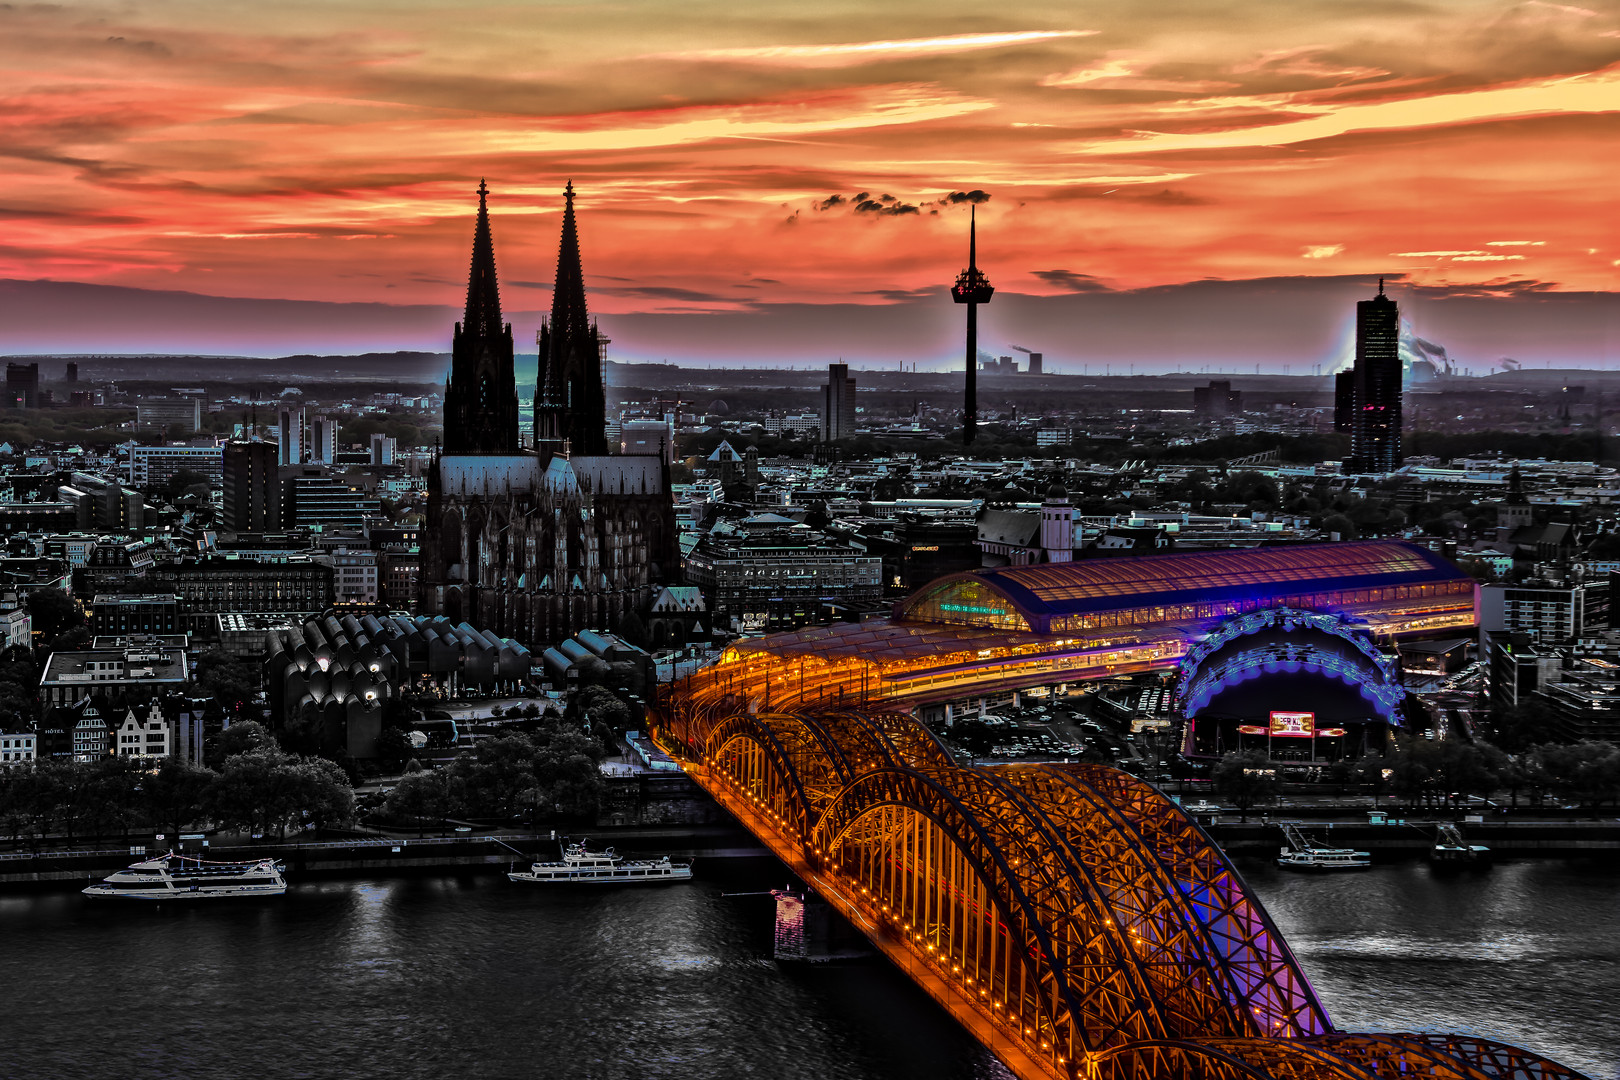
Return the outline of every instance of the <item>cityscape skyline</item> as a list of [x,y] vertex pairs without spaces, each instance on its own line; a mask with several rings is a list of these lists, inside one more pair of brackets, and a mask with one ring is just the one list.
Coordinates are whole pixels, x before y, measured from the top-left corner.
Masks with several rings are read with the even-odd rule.
[[[1198,300],[1214,291],[1240,304],[1275,295],[1283,306],[1327,289],[1335,309],[1385,275],[1415,330],[1480,370],[1507,355],[1533,366],[1613,363],[1615,245],[1603,195],[1620,38],[1613,11],[1531,2],[1403,12],[1229,10],[1204,18],[1153,6],[1123,14],[1020,7],[990,24],[969,9],[895,8],[876,18],[685,8],[678,26],[661,5],[643,5],[607,46],[592,11],[483,12],[426,4],[390,18],[355,4],[284,17],[236,9],[13,10],[0,14],[20,89],[11,100],[3,287],[30,309],[4,317],[10,351],[233,352],[428,348],[457,290],[444,255],[459,248],[466,192],[487,175],[502,236],[515,331],[531,333],[550,291],[556,190],[571,178],[580,190],[589,288],[621,360],[822,362],[853,353],[944,368],[955,349],[939,274],[955,267],[969,206],[985,220],[984,264],[1005,298],[986,314],[987,352],[1033,336],[1058,371],[1114,362],[1197,369],[1197,348],[1142,331],[1148,324],[1203,319]],[[205,333],[134,326],[109,313],[50,318],[83,290],[69,283],[160,290],[123,298],[206,317],[221,306],[261,313]],[[1316,333],[1199,346],[1265,365],[1342,364],[1350,334],[1342,318]],[[294,342],[271,308],[334,301]]]

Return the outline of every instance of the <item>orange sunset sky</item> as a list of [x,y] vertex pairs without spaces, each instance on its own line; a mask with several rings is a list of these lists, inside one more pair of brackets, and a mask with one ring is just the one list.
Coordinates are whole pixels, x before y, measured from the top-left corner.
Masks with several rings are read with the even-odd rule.
[[[968,193],[980,192],[981,262],[999,290],[984,316],[989,350],[1028,340],[1068,370],[1111,362],[1186,369],[1337,363],[1352,303],[1385,274],[1415,330],[1482,372],[1503,354],[1540,364],[1620,365],[1614,294],[1620,262],[1614,179],[1620,160],[1620,7],[1613,3],[1199,0],[1116,3],[514,3],[172,2],[0,6],[0,352],[449,348],[449,321],[462,298],[479,177],[488,178],[504,305],[523,350],[549,301],[563,181],[576,183],[590,299],[622,360],[646,360],[959,364],[960,316],[943,292],[965,260]],[[117,286],[180,296],[43,284]]]

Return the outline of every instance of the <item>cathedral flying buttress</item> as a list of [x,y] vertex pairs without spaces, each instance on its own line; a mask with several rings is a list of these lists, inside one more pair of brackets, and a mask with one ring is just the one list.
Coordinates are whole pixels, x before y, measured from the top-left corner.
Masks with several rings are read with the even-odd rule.
[[572,184],[567,189],[552,316],[540,332],[540,365],[535,397],[535,450],[520,450],[510,326],[501,323],[485,189],[481,183],[466,320],[456,328],[452,369],[446,393],[444,453],[437,455],[429,475],[428,528],[424,530],[421,610],[519,640],[536,651],[586,629],[617,631],[628,614],[646,608],[658,586],[676,580],[676,531],[666,458],[661,456],[608,454],[601,335],[586,313]]

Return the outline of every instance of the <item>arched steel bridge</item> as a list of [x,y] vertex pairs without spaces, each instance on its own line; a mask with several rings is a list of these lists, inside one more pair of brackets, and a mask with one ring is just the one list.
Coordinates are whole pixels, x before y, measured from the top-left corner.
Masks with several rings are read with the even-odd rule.
[[964,767],[911,715],[879,708],[765,709],[732,698],[691,696],[676,688],[654,717],[660,741],[705,789],[1023,1079],[1176,1080],[1386,1080],[1413,1077],[1471,1080],[1579,1078],[1580,1074],[1522,1049],[1468,1036],[1338,1032],[1272,921],[1215,844],[1180,808],[1151,785],[1117,769],[1081,765]]

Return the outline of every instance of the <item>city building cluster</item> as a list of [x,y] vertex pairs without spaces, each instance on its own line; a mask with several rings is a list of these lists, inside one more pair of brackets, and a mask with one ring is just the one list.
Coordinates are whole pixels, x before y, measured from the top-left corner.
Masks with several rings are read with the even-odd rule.
[[[1291,761],[1305,744],[1277,737],[1268,715],[1289,698],[1320,700],[1306,760],[1373,753],[1393,734],[1451,724],[1488,734],[1511,712],[1551,739],[1613,738],[1620,730],[1620,607],[1609,606],[1610,578],[1620,570],[1619,472],[1602,463],[1602,394],[1564,383],[1487,386],[1407,362],[1398,306],[1383,290],[1357,304],[1354,355],[1337,377],[1139,376],[1055,371],[1042,352],[990,357],[968,341],[968,378],[830,363],[823,374],[614,366],[587,304],[574,191],[566,189],[552,308],[535,331],[536,381],[519,385],[513,327],[503,317],[487,188],[480,188],[464,314],[449,332],[449,375],[443,384],[334,378],[278,387],[273,377],[199,370],[190,387],[99,373],[96,358],[9,363],[0,432],[0,622],[18,682],[0,683],[0,764],[121,754],[198,759],[229,724],[248,717],[325,756],[367,762],[386,752],[386,731],[406,703],[569,693],[596,682],[637,701],[676,679],[799,680],[803,692],[906,700],[945,726],[1085,692],[1093,716],[1126,730],[1154,732],[1187,759],[1255,748]],[[958,287],[969,317],[994,294],[973,254]],[[1360,698],[1322,690],[1321,680],[1376,689]],[[1518,442],[1479,442],[1482,425]],[[1186,659],[1217,638],[1228,651]]]

